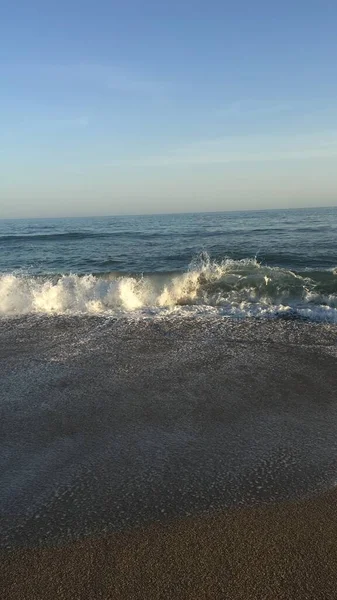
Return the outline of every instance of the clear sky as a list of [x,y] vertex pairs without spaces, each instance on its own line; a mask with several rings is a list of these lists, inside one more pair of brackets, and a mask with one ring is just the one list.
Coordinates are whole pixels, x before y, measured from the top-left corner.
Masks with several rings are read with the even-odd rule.
[[337,203],[337,0],[216,0],[171,0],[166,2],[142,0],[3,0],[1,4],[0,31],[0,217],[88,215],[333,205]]

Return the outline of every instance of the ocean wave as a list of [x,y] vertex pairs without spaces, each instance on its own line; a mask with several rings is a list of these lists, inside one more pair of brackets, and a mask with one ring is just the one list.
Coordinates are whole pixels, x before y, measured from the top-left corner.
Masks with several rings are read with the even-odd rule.
[[[100,232],[80,231],[67,231],[69,232],[55,233],[33,233],[4,235],[0,235],[0,243],[3,242],[9,243],[14,242],[20,242],[24,243],[29,242],[70,241],[75,240],[96,239],[105,239],[124,238],[148,240],[166,237],[172,237],[172,233],[148,233],[129,231]],[[179,235],[182,237],[192,235],[189,233]]]
[[72,240],[79,240],[89,238],[101,238],[108,234],[88,232],[82,232],[78,231],[70,232],[72,231],[64,233],[33,234],[27,233],[28,234],[8,235],[4,235],[0,236],[0,242],[25,242],[46,241],[61,240],[59,241]]
[[82,276],[75,274],[56,276],[32,276],[12,273],[0,275],[0,313],[1,317],[29,314],[59,314],[156,315],[175,313],[219,314],[230,317],[255,317],[274,316],[286,318],[306,318],[337,323],[337,270],[309,276],[278,267],[271,267],[261,264],[256,258],[240,260],[226,259],[220,262],[212,261],[205,252],[192,262],[186,272],[174,273],[156,273],[145,275],[125,275],[116,272],[97,275],[90,274]]
[[[31,232],[16,234],[0,235],[0,243],[28,243],[58,241],[63,242],[76,240],[77,241],[88,239],[106,239],[127,238],[141,240],[150,240],[167,238],[171,238],[175,235],[175,231],[162,232],[154,233],[156,232],[127,231],[129,230],[95,232],[82,230],[83,231],[74,231],[39,233]],[[179,238],[193,238],[200,235],[204,238],[217,238],[221,236],[232,237],[246,233],[253,234],[262,234],[269,235],[272,233],[283,233],[287,234],[287,230],[283,228],[253,228],[248,231],[244,228],[234,228],[225,231],[221,229],[216,229],[209,231],[203,229],[183,231],[179,233]],[[305,231],[310,231],[310,229],[305,229]]]

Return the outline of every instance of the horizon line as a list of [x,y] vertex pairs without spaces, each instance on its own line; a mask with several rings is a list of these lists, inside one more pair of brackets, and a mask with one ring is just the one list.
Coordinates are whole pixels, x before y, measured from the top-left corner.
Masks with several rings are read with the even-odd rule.
[[74,219],[96,219],[103,218],[136,217],[165,216],[203,215],[210,214],[237,213],[257,212],[286,211],[311,210],[321,210],[337,208],[337,202],[335,205],[315,206],[286,207],[245,209],[226,209],[220,210],[198,211],[165,212],[133,213],[122,213],[95,215],[79,215],[57,216],[44,216],[40,217],[36,216],[24,217],[0,217],[0,221],[25,220],[43,220]]

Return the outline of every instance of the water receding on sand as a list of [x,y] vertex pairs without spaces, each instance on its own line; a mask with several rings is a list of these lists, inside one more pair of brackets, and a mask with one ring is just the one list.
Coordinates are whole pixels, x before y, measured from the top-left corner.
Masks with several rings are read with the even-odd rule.
[[232,506],[240,506],[304,496],[332,486],[336,478],[337,415],[335,373],[336,343],[336,326],[294,321],[258,320],[233,321],[216,316],[183,318],[176,315],[157,319],[116,319],[99,316],[28,316],[2,320],[0,351],[2,375],[0,394],[1,420],[1,542],[4,547],[58,543],[150,522]]

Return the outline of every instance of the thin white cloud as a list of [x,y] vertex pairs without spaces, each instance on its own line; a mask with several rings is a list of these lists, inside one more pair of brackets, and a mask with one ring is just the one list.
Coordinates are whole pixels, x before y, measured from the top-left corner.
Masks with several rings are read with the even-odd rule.
[[127,92],[154,93],[165,84],[162,82],[141,76],[128,69],[109,65],[95,64],[77,64],[79,65],[59,66],[53,66],[52,70],[62,76],[73,78],[78,81],[104,87],[111,90],[117,90]]
[[260,100],[255,101],[249,100],[237,100],[224,107],[216,110],[216,114],[220,117],[242,117],[260,115],[266,115],[279,114],[284,112],[288,112],[292,110],[292,105],[287,102],[275,102]]
[[241,136],[202,141],[182,147],[162,155],[149,156],[132,159],[118,160],[111,162],[110,166],[158,167],[186,165],[207,165],[246,162],[263,162],[293,160],[303,160],[315,158],[337,158],[337,132],[330,132],[326,134],[287,136]]
[[68,64],[42,64],[16,65],[8,66],[12,73],[17,72],[17,76],[30,74],[33,79],[41,79],[45,84],[51,81],[52,85],[60,84],[69,86],[70,89],[76,87],[90,87],[90,89],[117,91],[155,96],[168,91],[168,84],[162,80],[144,75],[126,67],[121,67],[113,65],[88,63]]
[[86,128],[89,124],[89,117],[83,116],[64,118],[54,117],[52,116],[45,119],[40,120],[37,124],[42,125],[47,128],[51,127],[52,128],[72,128],[79,129]]
[[79,131],[84,130],[89,126],[90,122],[88,116],[72,116],[66,117],[54,115],[48,115],[39,118],[27,117],[15,123],[15,128],[13,125],[1,130],[0,135],[7,143],[17,139],[19,131],[19,136],[25,136],[43,132],[49,136],[58,132]]

